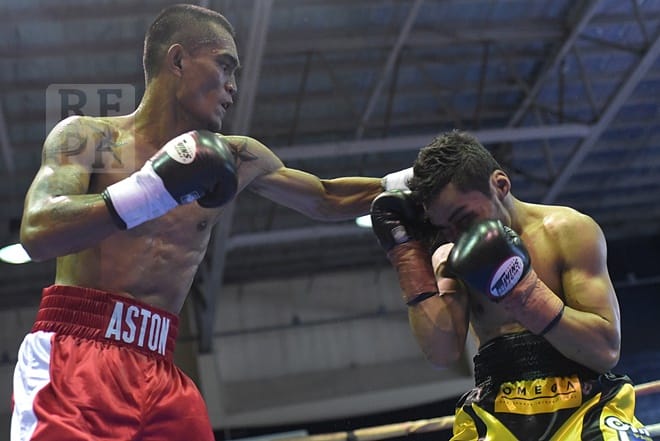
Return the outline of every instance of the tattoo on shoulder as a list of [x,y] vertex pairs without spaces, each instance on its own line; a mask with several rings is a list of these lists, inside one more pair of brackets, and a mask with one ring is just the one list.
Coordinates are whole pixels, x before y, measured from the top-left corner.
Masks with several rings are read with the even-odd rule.
[[85,124],[79,120],[74,121],[59,129],[49,140],[48,144],[44,150],[44,160],[64,161],[68,158],[84,154],[94,154],[89,159],[93,161],[91,165],[94,169],[104,168],[103,159],[104,153],[110,153],[114,161],[121,165],[122,161],[118,149],[123,143],[118,143],[111,129],[105,126],[97,126],[93,124]]
[[125,142],[118,142],[115,136],[109,128],[98,128],[94,127],[94,141],[95,149],[94,162],[92,166],[95,169],[99,169],[106,168],[106,165],[103,159],[105,153],[109,153],[112,157],[112,159],[115,163],[113,167],[121,166],[125,164],[119,151],[119,147],[127,143]]
[[50,137],[48,143],[44,149],[44,159],[56,160],[60,160],[64,157],[70,157],[82,154],[87,146],[87,137],[84,132],[84,129],[79,122],[72,122],[65,127],[57,129],[57,132]]
[[77,194],[83,194],[87,192],[88,184],[83,176],[73,173],[59,173],[61,174],[56,174],[47,179],[43,179],[37,180],[33,191],[37,194],[45,194],[55,196]]
[[248,149],[248,144],[247,139],[244,139],[240,145],[232,146],[232,153],[236,162],[237,168],[239,168],[243,162],[249,162],[257,160],[258,158],[255,154]]

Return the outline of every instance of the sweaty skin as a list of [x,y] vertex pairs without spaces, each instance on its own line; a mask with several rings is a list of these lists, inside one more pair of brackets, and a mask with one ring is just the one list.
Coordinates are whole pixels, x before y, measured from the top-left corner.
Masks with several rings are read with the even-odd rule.
[[[566,304],[562,320],[544,336],[564,355],[598,372],[604,372],[613,367],[618,360],[620,345],[620,321],[618,301],[607,269],[605,240],[601,230],[591,218],[568,207],[532,204],[517,200],[509,191],[508,178],[495,172],[491,185],[492,197],[476,191],[461,192],[451,183],[425,208],[430,221],[441,229],[452,242],[475,221],[485,219],[499,219],[518,233],[530,253],[532,266],[545,286]],[[525,330],[501,304],[493,302],[481,293],[470,292],[462,285],[443,276],[443,261],[436,256],[433,262],[440,293],[447,291],[446,287],[450,286],[449,292],[409,309],[409,317],[414,334],[429,359],[441,367],[458,359],[464,349],[467,331],[470,326],[481,344],[501,335]]]
[[[170,45],[160,62],[158,73],[148,81],[144,96],[133,114],[117,117],[98,117],[73,116],[62,121],[51,131],[44,142],[41,166],[27,194],[21,227],[21,241],[34,261],[57,258],[55,283],[93,288],[132,297],[174,313],[180,311],[207,248],[212,228],[222,217],[223,208],[206,209],[195,203],[177,207],[162,216],[123,232],[116,226],[100,193],[109,185],[125,178],[137,170],[169,140],[190,130],[207,130],[220,133],[223,119],[237,91],[235,74],[240,65],[234,38],[220,25],[215,25],[215,38],[184,46],[178,43]],[[348,219],[367,213],[372,199],[382,191],[380,178],[354,177],[323,179],[302,171],[287,168],[271,150],[256,140],[241,136],[228,136],[228,140],[238,169],[238,193],[246,188],[314,219],[330,221]]]
[[[46,141],[43,157],[43,165],[27,195],[23,231],[23,241],[33,257],[41,260],[58,256],[55,283],[95,288],[136,298],[174,313],[179,313],[208,244],[212,226],[221,219],[223,208],[206,209],[194,203],[177,207],[165,215],[126,231],[119,231],[112,223],[99,193],[109,185],[126,177],[139,168],[162,145],[149,142],[148,138],[134,136],[135,116],[114,118],[73,117],[63,122]],[[347,219],[367,212],[370,202],[381,190],[379,179],[358,177],[323,180],[302,171],[289,169],[265,146],[252,138],[229,135],[228,140],[238,167],[239,192],[247,187],[253,191],[314,218],[326,220]]]
[[[223,120],[237,93],[235,74],[240,64],[231,26],[222,16],[193,5],[176,5],[164,10],[150,27],[145,39],[145,93],[136,110],[128,115],[116,117],[72,116],[62,121],[45,137],[41,165],[26,196],[21,228],[21,242],[34,261],[56,259],[55,288],[45,289],[35,326],[22,343],[15,371],[16,400],[12,417],[12,440],[33,436],[40,439],[135,439],[210,440],[214,438],[205,402],[194,382],[173,363],[178,316],[206,250],[213,226],[228,217],[227,208],[204,208],[194,201],[177,207],[164,192],[176,174],[157,175],[147,169],[134,174],[172,139],[194,130],[221,134]],[[217,154],[224,161],[235,161],[237,183],[231,175],[231,193],[248,189],[317,220],[349,219],[368,212],[371,201],[382,191],[380,178],[353,177],[326,179],[288,168],[262,143],[244,136],[231,136],[222,141],[233,154]],[[195,167],[184,172],[190,189],[198,189]],[[217,178],[227,178],[226,162]],[[127,230],[113,215],[132,227]],[[176,167],[179,171],[186,166],[182,160]],[[212,188],[223,185],[219,179]]]

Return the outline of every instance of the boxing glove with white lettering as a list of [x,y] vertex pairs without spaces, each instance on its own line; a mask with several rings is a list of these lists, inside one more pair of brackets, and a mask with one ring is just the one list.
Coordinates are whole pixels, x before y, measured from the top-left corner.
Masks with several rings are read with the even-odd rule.
[[445,270],[459,279],[473,291],[485,294],[490,299],[503,305],[514,317],[521,324],[534,333],[542,335],[549,331],[560,320],[564,307],[564,302],[540,280],[531,265],[530,255],[518,234],[498,220],[485,220],[477,223],[459,237],[449,255]]
[[167,143],[137,171],[130,176],[106,188],[101,194],[116,224],[122,229],[130,229],[147,221],[161,216],[177,206],[195,201],[202,207],[211,208],[220,206],[232,199],[237,191],[236,165],[230,150],[220,135],[208,131],[200,130],[185,133],[174,138]]

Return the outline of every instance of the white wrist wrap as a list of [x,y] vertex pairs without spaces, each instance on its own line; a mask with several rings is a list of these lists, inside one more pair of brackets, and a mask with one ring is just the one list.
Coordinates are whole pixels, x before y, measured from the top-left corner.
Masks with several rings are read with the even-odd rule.
[[118,182],[107,187],[106,191],[116,212],[126,224],[127,230],[147,221],[163,215],[178,205],[176,201],[166,189],[162,180],[151,167],[151,163],[147,162],[141,169],[130,176]]
[[408,183],[410,179],[413,175],[413,168],[411,167],[388,174],[383,177],[381,181],[382,186],[385,191],[398,190],[409,190]]

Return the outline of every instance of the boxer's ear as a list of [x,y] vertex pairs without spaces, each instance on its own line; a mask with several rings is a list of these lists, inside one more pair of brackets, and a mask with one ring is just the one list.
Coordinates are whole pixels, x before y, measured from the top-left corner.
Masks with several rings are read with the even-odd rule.
[[178,77],[182,76],[184,63],[183,64],[183,60],[185,55],[185,49],[181,45],[177,43],[170,46],[166,54],[165,59],[165,68],[173,74]]
[[501,200],[510,193],[511,187],[511,182],[507,174],[503,171],[498,169],[493,172],[490,179],[491,188],[500,201]]

